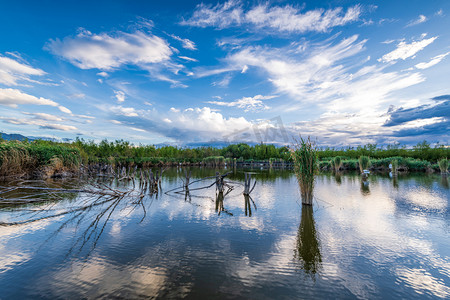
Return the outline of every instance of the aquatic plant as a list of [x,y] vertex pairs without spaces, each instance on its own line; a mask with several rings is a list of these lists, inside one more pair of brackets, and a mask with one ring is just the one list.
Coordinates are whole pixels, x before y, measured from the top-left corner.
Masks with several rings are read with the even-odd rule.
[[57,171],[65,170],[70,171],[75,171],[79,166],[81,162],[81,157],[79,151],[68,145],[48,145],[34,142],[30,143],[26,142],[9,142],[0,144],[0,177],[9,176],[21,176],[33,173],[40,173],[44,175],[53,174],[50,170]]
[[364,170],[368,170],[368,169],[370,165],[370,158],[367,156],[360,156],[358,161],[359,163],[359,167],[362,174]]
[[342,165],[341,157],[339,156],[337,156],[333,158],[332,163],[335,171],[339,171]]
[[294,168],[301,191],[302,201],[305,204],[312,205],[315,176],[318,170],[318,162],[317,149],[314,143],[310,141],[310,137],[304,139],[300,137],[300,141],[296,141],[296,143],[291,151],[291,155],[294,162]]
[[394,159],[391,161],[392,173],[395,177],[396,176],[398,172],[398,160],[396,159]]
[[449,162],[448,159],[444,158],[446,159],[442,159],[438,161],[438,163],[440,170],[442,174],[446,174],[449,166]]

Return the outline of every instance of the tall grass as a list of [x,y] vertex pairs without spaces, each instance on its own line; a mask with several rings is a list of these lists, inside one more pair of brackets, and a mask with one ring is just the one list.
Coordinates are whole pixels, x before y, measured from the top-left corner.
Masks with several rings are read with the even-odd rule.
[[304,139],[300,137],[300,140],[295,143],[291,153],[294,164],[294,168],[300,188],[301,192],[302,202],[303,204],[312,205],[315,176],[318,170],[318,162],[317,149],[314,143],[310,141],[310,137]]
[[74,148],[69,145],[50,145],[37,143],[19,142],[0,143],[0,177],[21,176],[34,174],[41,175],[50,176],[59,171],[73,171],[77,170],[81,162],[81,158],[79,150]]
[[339,171],[342,166],[342,161],[340,156],[337,156],[333,158],[332,163],[335,170],[335,171]]
[[446,174],[449,166],[449,162],[448,159],[444,158],[446,159],[442,159],[438,161],[438,163],[440,170],[442,174]]
[[370,158],[367,156],[360,156],[358,162],[359,162],[359,166],[361,173],[365,170],[369,170],[368,169],[370,165]]
[[398,171],[398,161],[397,159],[393,159],[391,162],[392,169],[392,173],[394,176],[397,175]]

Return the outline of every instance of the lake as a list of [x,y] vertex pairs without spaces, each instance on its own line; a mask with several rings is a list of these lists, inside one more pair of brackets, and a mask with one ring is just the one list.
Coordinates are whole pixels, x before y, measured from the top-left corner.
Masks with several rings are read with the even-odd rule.
[[[386,174],[370,175],[366,183],[356,174],[321,174],[316,177],[314,206],[302,206],[299,188],[294,174],[288,170],[252,170],[252,180],[258,181],[250,199],[243,196],[244,169],[219,170],[230,173],[226,178],[234,188],[224,197],[216,197],[216,187],[194,190],[214,183],[214,178],[192,183],[190,194],[167,192],[183,184],[184,169],[172,168],[164,172],[159,193],[142,197],[136,191],[113,199],[84,192],[68,193],[58,189],[65,188],[88,189],[87,181],[75,179],[0,183],[3,192],[0,196],[9,199],[35,199],[40,201],[22,205],[0,205],[0,275],[0,299],[79,299],[106,298],[111,299],[152,298],[225,299],[349,299],[450,298],[450,200],[449,178],[434,174],[402,175],[392,179]],[[92,180],[99,187],[112,186],[114,190],[131,191],[134,182],[111,180],[100,177]],[[191,168],[193,180],[215,175],[216,170],[205,168]],[[56,190],[13,189],[19,185],[26,187],[50,187]]]

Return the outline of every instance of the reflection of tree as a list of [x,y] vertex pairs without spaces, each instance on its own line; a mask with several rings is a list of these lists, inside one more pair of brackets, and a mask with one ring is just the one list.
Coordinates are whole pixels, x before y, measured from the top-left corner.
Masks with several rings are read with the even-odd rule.
[[370,194],[369,182],[367,178],[361,178],[361,187],[360,189],[363,196],[371,195]]
[[247,216],[251,217],[252,215],[252,211],[251,204],[253,204],[255,210],[257,209],[256,205],[252,198],[248,195],[244,194],[245,213],[245,216]]
[[296,246],[294,252],[294,256],[299,262],[301,267],[305,273],[313,277],[318,271],[322,262],[320,250],[320,242],[319,242],[315,226],[315,223],[313,215],[313,207],[309,205],[302,205],[302,214],[300,223],[297,235]]
[[225,196],[223,192],[220,192],[216,194],[215,211],[218,212],[218,216],[219,215],[223,212],[231,216],[233,216],[233,214],[224,208],[224,198]]
[[394,176],[392,180],[394,181],[392,181],[393,183],[393,187],[397,189],[398,189],[399,186],[398,181],[398,177],[396,176]]
[[441,178],[441,184],[444,188],[449,189],[449,181],[447,176],[446,175],[442,175]]
[[341,173],[338,171],[336,172],[335,172],[334,176],[337,184],[340,185],[341,185],[342,181],[341,177]]

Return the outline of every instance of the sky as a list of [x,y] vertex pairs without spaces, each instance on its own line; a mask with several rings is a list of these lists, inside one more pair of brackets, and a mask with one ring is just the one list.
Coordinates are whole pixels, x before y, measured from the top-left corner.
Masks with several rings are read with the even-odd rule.
[[374,143],[381,145],[396,143],[411,145],[426,140],[432,143],[450,144],[450,1],[301,1],[138,1],[0,1],[0,132],[61,139],[112,140],[124,139],[136,144],[160,144],[193,145],[241,142],[289,144],[294,136],[311,136],[319,145],[344,146]]

